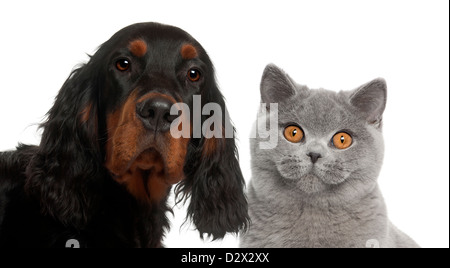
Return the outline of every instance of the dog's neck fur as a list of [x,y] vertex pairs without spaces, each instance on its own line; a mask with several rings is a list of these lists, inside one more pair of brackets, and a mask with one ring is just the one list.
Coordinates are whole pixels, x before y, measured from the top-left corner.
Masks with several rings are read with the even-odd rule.
[[[167,196],[157,204],[144,203],[137,200],[126,190],[124,186],[119,184],[112,179],[102,180],[99,189],[109,194],[98,193],[102,198],[93,208],[92,215],[82,227],[60,222],[57,215],[41,214],[42,208],[36,200],[36,196],[31,196],[21,190],[28,179],[23,172],[29,164],[30,160],[38,148],[34,146],[22,146],[15,151],[0,153],[0,189],[4,194],[0,196],[0,246],[25,247],[64,247],[66,242],[70,239],[76,239],[81,247],[163,247],[162,241],[165,231],[169,230],[169,223],[165,213],[171,209],[167,206]],[[12,215],[16,215],[22,219],[15,223],[9,222],[18,220]],[[28,241],[22,241],[20,237],[26,237]]]

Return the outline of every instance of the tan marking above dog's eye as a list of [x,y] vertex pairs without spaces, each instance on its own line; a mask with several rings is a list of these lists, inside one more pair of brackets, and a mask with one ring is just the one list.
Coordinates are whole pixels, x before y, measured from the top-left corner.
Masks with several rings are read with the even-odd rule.
[[198,55],[197,49],[192,45],[190,44],[186,44],[182,46],[181,51],[181,55],[184,60],[188,60],[196,58]]
[[131,42],[130,43],[128,47],[132,54],[137,57],[141,57],[145,55],[147,51],[148,47],[146,42],[140,39],[138,39]]

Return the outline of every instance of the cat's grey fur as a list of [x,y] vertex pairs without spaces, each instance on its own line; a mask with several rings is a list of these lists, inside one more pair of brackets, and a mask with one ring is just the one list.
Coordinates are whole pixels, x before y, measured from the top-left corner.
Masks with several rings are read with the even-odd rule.
[[[376,79],[352,91],[342,91],[338,93],[322,89],[312,91],[305,86],[296,84],[286,73],[274,65],[268,65],[264,72],[261,84],[262,103],[278,103],[278,144],[273,150],[261,149],[259,143],[268,139],[255,138],[251,140],[252,161],[252,178],[248,186],[249,207],[252,223],[249,231],[241,239],[241,247],[413,247],[419,247],[414,241],[398,229],[389,221],[385,204],[377,183],[377,179],[383,162],[384,146],[382,131],[382,116],[386,103],[386,83],[382,78]],[[305,133],[304,140],[299,143],[292,143],[286,140],[283,134],[285,127],[294,124],[299,125]],[[353,142],[348,149],[340,150],[334,147],[331,141],[334,134],[342,131],[352,134]],[[314,165],[307,154],[312,152],[322,154]]]

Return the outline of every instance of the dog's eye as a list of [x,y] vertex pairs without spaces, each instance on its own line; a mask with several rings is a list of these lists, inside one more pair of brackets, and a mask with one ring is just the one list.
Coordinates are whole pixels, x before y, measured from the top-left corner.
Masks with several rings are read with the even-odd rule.
[[130,67],[130,61],[126,59],[119,59],[116,63],[116,68],[120,71],[127,71]]
[[196,82],[200,80],[201,76],[201,74],[199,70],[195,69],[190,69],[187,74],[188,78],[191,82]]

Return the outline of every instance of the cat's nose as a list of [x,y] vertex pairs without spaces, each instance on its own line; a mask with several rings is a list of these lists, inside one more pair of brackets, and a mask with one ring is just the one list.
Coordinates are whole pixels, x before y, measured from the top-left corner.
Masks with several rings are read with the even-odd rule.
[[319,158],[320,158],[323,156],[319,153],[315,153],[311,152],[306,155],[310,157],[313,164],[315,164]]

